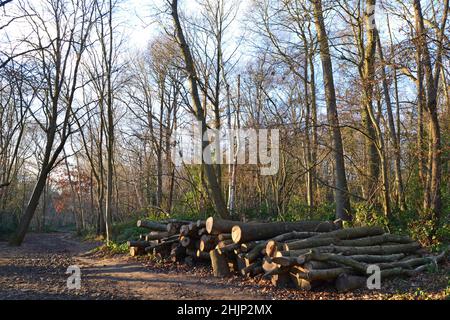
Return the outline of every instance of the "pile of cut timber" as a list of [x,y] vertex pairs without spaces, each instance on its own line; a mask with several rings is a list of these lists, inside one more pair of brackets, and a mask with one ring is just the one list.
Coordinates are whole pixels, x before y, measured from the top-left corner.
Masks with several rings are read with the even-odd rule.
[[338,222],[322,221],[273,222],[267,223],[230,221],[211,217],[204,221],[191,221],[170,220],[162,222],[138,221],[138,226],[149,229],[150,233],[144,235],[137,241],[129,241],[130,255],[141,255],[147,253],[176,262],[184,262],[190,265],[199,261],[210,262],[214,276],[223,278],[237,272],[246,278],[261,275],[279,287],[294,287],[305,290],[324,284],[334,284],[339,291],[349,291],[366,285],[369,265],[377,265],[381,271],[381,279],[396,276],[411,276],[426,269],[431,264],[438,264],[445,256],[445,252],[437,256],[427,256],[419,244],[408,237],[386,233],[382,227],[360,227],[342,229]]
[[357,227],[337,230],[316,235],[300,240],[279,242],[275,238],[267,242],[263,264],[264,276],[274,278],[279,281],[283,278],[284,283],[303,289],[308,290],[321,284],[330,283],[334,284],[339,291],[348,291],[367,286],[367,277],[374,273],[368,267],[374,265],[379,268],[381,280],[391,277],[400,276],[411,276],[424,270],[431,264],[438,264],[445,256],[445,252],[437,256],[428,256],[418,243],[406,236],[402,236],[386,233],[382,227]]
[[128,244],[131,256],[149,254],[162,259],[169,259],[174,262],[184,262],[191,265],[197,261],[209,261],[209,254],[199,251],[201,237],[206,234],[205,226],[205,222],[200,220],[194,222],[182,220],[169,219],[171,220],[160,221],[156,222],[147,220],[138,220],[137,226],[148,230],[149,234],[141,234],[139,240],[135,241],[128,241]]

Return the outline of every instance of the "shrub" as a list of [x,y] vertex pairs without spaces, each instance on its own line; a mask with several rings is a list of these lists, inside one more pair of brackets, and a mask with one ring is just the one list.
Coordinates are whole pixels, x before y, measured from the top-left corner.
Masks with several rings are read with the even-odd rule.
[[382,214],[380,210],[373,206],[365,203],[355,203],[353,206],[354,214],[354,218],[351,224],[354,226],[381,226],[388,227],[389,223],[386,217]]
[[120,254],[127,253],[129,249],[127,243],[119,243],[112,241],[110,241],[108,245],[106,245],[107,250],[112,254]]

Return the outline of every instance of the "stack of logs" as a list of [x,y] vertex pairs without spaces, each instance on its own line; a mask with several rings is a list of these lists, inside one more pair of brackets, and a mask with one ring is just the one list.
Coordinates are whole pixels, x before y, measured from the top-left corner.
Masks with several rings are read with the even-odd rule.
[[169,259],[173,262],[183,262],[189,265],[192,265],[197,262],[205,261],[209,261],[209,254],[199,250],[201,244],[200,239],[207,233],[205,227],[205,222],[200,220],[195,222],[171,219],[163,221],[155,222],[147,220],[138,220],[137,226],[149,230],[149,234],[141,234],[139,240],[135,241],[128,241],[131,256],[135,256],[149,254],[161,259]]
[[227,277],[234,273],[247,277],[261,275],[278,287],[293,287],[306,290],[325,284],[334,284],[339,291],[349,291],[365,286],[371,268],[379,268],[381,279],[396,276],[409,276],[425,270],[430,264],[436,264],[445,257],[445,252],[437,256],[425,256],[424,251],[419,244],[408,237],[386,233],[382,227],[359,227],[342,229],[338,222],[320,221],[274,222],[267,223],[230,221],[211,217],[204,221],[191,221],[170,220],[162,222],[138,221],[138,226],[152,230],[146,235],[142,235],[139,241],[129,241],[131,256],[150,253],[157,257],[177,262],[184,262],[190,265],[202,261],[211,263],[214,277]]

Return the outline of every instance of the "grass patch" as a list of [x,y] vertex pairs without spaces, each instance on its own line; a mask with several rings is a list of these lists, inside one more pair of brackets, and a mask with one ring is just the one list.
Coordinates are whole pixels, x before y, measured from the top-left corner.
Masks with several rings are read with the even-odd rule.
[[138,239],[140,234],[144,234],[149,232],[144,228],[140,228],[136,226],[136,222],[135,220],[123,223],[114,224],[112,228],[112,240],[115,242],[119,243],[123,243],[129,240],[136,240]]
[[119,243],[112,241],[110,241],[109,244],[105,245],[106,249],[112,254],[121,254],[128,253],[129,249],[127,243]]

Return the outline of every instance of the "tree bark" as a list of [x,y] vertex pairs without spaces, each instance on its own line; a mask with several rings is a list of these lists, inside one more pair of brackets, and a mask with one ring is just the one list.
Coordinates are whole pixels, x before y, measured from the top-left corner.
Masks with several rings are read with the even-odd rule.
[[167,225],[165,224],[160,223],[147,220],[138,220],[137,223],[137,227],[141,227],[156,231],[160,231],[165,232],[167,231]]
[[[191,97],[193,101],[194,111],[197,120],[201,125],[201,134],[203,138],[202,145],[202,153],[208,145],[208,141],[204,141],[206,137],[203,136],[206,132],[207,128],[205,116],[205,111],[202,107],[199,95],[197,82],[198,78],[191,52],[185,38],[178,14],[178,0],[172,0],[171,5],[171,13],[175,27],[176,37],[183,56],[189,81]],[[217,212],[222,218],[227,219],[229,216],[225,202],[223,198],[214,167],[211,163],[204,164],[204,169],[209,186],[208,190]],[[210,154],[208,158],[211,158]]]
[[247,224],[239,226],[234,226],[232,230],[232,238],[235,243],[239,243],[257,240],[265,240],[286,233],[294,231],[311,232],[327,232],[338,229],[337,227],[333,222],[323,221],[300,221],[296,222],[283,222],[261,223]]
[[230,220],[222,219],[212,217],[208,217],[206,221],[206,231],[210,234],[220,234],[224,233],[226,234],[230,234],[233,227],[237,225],[244,225],[248,223],[238,221],[234,221]]
[[[335,246],[328,246],[314,248],[319,252],[330,253],[341,253],[345,255],[387,255],[401,253],[409,253],[414,252],[420,249],[420,244],[413,242],[415,243],[388,245],[367,246],[357,247]],[[277,256],[289,256],[293,257],[302,255],[306,254],[310,250],[306,249],[307,250],[298,250],[277,252]]]
[[317,31],[317,35],[320,47],[320,55],[321,57],[327,109],[328,122],[331,127],[333,144],[333,149],[335,169],[335,189],[336,217],[345,220],[351,220],[351,210],[345,170],[345,166],[342,139],[339,125],[339,121],[336,103],[336,97],[333,74],[333,70],[326,29],[324,22],[322,4],[322,0],[314,0],[314,18]]
[[446,19],[449,7],[449,0],[445,1],[444,5],[442,26],[440,31],[435,72],[434,77],[430,54],[427,42],[426,33],[420,0],[414,0],[414,8],[416,27],[416,31],[418,38],[418,47],[423,55],[423,61],[426,84],[426,108],[430,122],[430,150],[428,160],[428,171],[425,184],[424,199],[424,209],[429,212],[436,225],[440,218],[442,205],[441,200],[441,149],[441,136],[437,108],[437,92],[439,81],[439,77],[442,60],[442,50],[444,29],[446,24]]
[[[389,87],[387,81],[386,73],[384,65],[381,65],[381,73],[383,89],[384,94],[388,118],[389,131],[394,150],[394,162],[395,182],[397,191],[396,194],[397,205],[402,211],[406,209],[406,205],[404,193],[403,181],[401,171],[401,153],[400,146],[398,142],[396,130],[394,122],[394,116],[393,116],[391,99],[389,91]],[[381,45],[381,41],[378,32],[376,32],[378,54],[382,64],[386,63],[384,61],[383,49]]]
[[221,254],[216,250],[211,250],[210,253],[211,264],[213,271],[213,275],[216,277],[226,277],[230,275],[231,273],[229,267],[228,262],[225,256],[226,255]]

